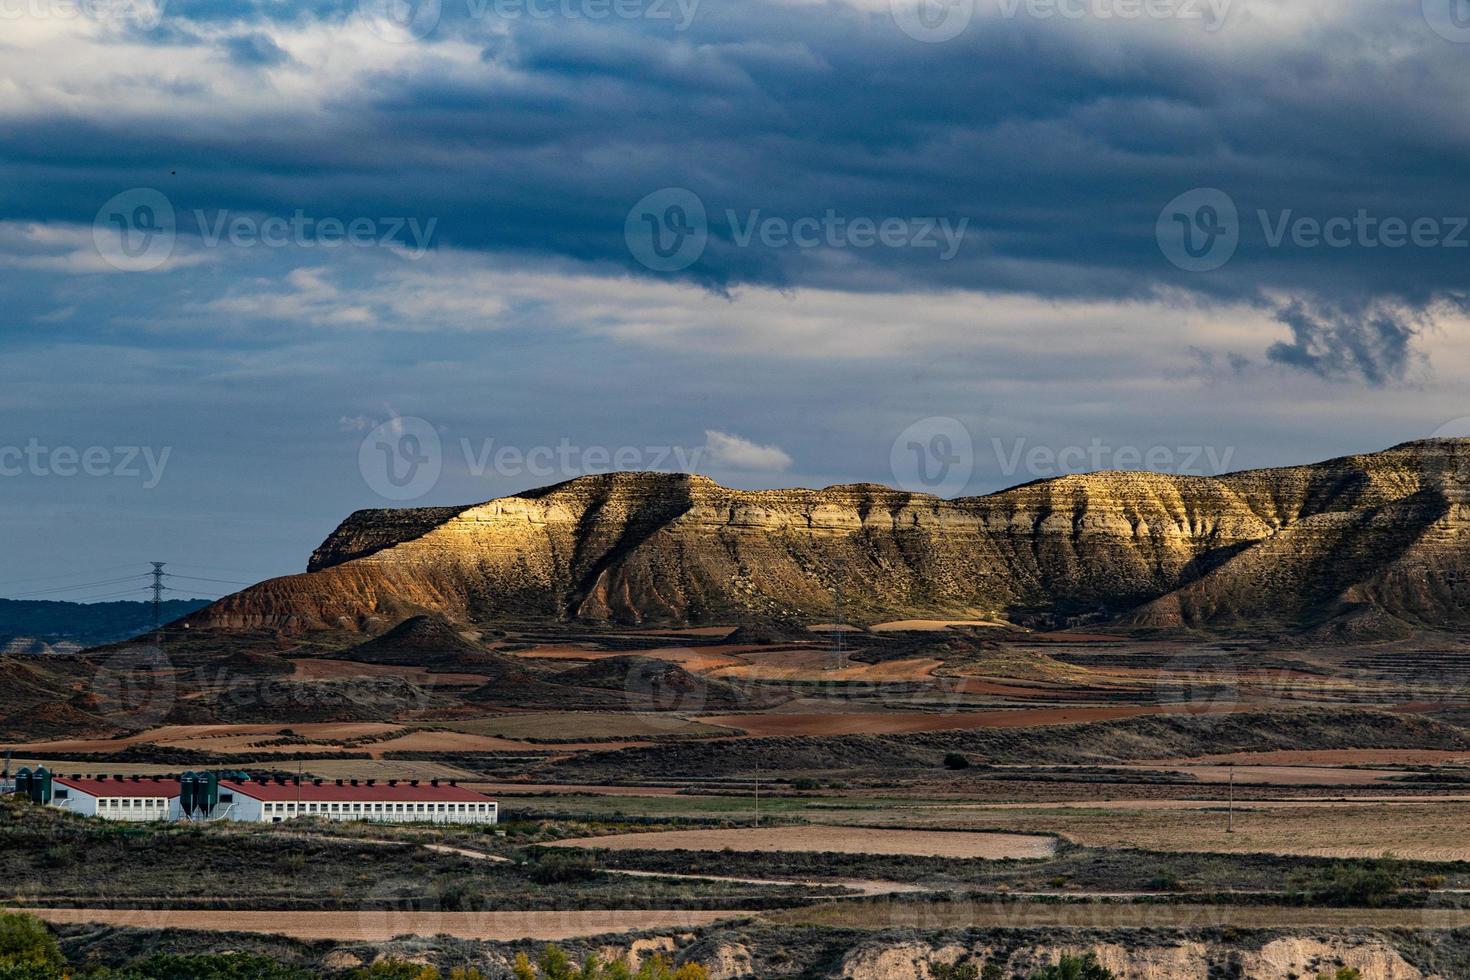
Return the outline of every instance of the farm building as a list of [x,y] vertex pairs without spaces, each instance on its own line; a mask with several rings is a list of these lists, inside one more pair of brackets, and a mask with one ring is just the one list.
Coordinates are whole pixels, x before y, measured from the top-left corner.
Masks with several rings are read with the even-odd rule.
[[50,804],[79,814],[118,820],[147,821],[178,819],[181,815],[179,804],[180,790],[178,781],[159,777],[86,777],[50,776]]
[[40,766],[33,772],[24,768],[17,773],[14,790],[36,802],[88,816],[128,820],[218,819],[274,823],[297,817],[352,821],[459,823],[494,824],[498,822],[498,804],[493,799],[461,787],[453,781],[322,779],[251,776],[241,773],[185,773],[181,776],[57,776]]
[[440,780],[351,780],[289,779],[220,780],[218,799],[212,813],[213,817],[256,822],[276,822],[302,816],[339,820],[495,824],[498,819],[498,804],[486,796]]

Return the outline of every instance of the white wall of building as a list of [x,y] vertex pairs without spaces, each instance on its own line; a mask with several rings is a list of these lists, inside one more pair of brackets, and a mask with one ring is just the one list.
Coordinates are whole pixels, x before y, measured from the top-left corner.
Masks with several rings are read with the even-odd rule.
[[229,805],[222,799],[212,817],[258,822],[278,822],[299,817],[310,817],[329,820],[387,822],[421,822],[475,824],[494,824],[498,822],[498,805],[495,801],[475,802],[445,802],[359,801],[347,802],[323,801],[261,801],[236,790],[233,803]]
[[83,815],[116,820],[138,821],[177,820],[182,816],[178,797],[157,796],[153,797],[99,797],[77,789],[54,783],[51,806]]

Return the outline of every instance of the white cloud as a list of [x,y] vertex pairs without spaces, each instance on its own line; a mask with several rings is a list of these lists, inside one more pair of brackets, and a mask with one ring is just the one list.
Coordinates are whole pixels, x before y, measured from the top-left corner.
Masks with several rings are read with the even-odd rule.
[[744,470],[783,471],[791,466],[793,460],[786,452],[774,445],[763,446],[742,437],[717,430],[705,430],[706,444],[704,448],[704,459],[713,466]]

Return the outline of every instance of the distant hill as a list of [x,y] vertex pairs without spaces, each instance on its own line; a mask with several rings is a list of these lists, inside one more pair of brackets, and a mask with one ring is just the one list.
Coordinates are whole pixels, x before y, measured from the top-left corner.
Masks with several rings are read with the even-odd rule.
[[[65,652],[126,639],[150,629],[154,623],[152,602],[122,601],[88,604],[71,602],[0,599],[0,650],[11,652]],[[161,604],[162,621],[167,623],[209,605],[209,599],[168,600]]]
[[621,623],[803,624],[828,621],[838,583],[849,623],[865,624],[897,619],[995,619],[1041,629],[1094,624],[1132,631],[1295,631],[1333,638],[1401,635],[1412,630],[1470,630],[1470,440],[1430,440],[1314,464],[1205,477],[1142,472],[1103,472],[1038,481],[987,496],[948,500],[871,485],[750,492],[727,489],[702,476],[644,473],[596,475],[470,507],[362,512],[351,517],[315,552],[309,573],[270,580],[225,598],[185,621],[196,631],[377,634],[410,616],[432,612],[459,628],[508,619]]

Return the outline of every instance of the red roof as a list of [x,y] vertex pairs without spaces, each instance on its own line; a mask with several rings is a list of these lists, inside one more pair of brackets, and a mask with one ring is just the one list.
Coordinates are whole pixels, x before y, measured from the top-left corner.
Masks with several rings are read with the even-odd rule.
[[356,786],[325,781],[319,786],[310,780],[303,780],[299,785],[293,781],[268,783],[223,781],[219,783],[220,790],[236,792],[262,801],[357,802],[467,802],[484,803],[495,802],[492,798],[461,787],[441,783],[437,787],[422,781],[417,787],[401,780],[395,787],[381,781],[371,786],[361,782]]
[[136,781],[130,778],[125,780],[65,777],[53,777],[53,784],[67,787],[97,797],[158,797],[171,798],[180,796],[180,785],[178,779],[144,777]]

